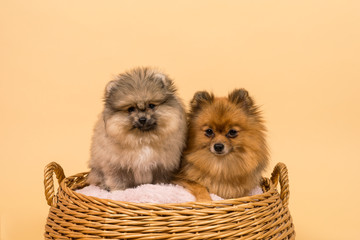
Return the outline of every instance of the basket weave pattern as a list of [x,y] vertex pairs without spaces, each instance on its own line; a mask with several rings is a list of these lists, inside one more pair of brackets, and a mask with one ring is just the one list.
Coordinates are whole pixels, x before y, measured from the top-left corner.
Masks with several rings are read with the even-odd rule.
[[[88,173],[82,173],[66,178],[60,165],[53,162],[46,166],[44,182],[46,199],[50,207],[45,230],[45,239],[175,239],[295,239],[294,227],[288,207],[289,191],[287,168],[283,163],[278,163],[273,171],[271,179],[263,178],[262,184],[263,194],[247,197],[202,203],[198,202],[191,202],[179,204],[150,204],[115,201],[86,196],[73,190],[85,185],[85,181]],[[54,172],[58,180],[60,186],[55,196],[53,177]],[[275,188],[279,180],[281,190],[280,195]]]

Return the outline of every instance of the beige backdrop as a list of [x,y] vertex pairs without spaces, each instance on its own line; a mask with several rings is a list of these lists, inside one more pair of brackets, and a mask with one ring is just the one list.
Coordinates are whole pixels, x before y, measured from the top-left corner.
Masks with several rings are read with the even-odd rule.
[[301,1],[217,1],[204,0],[168,1],[124,1],[118,0],[92,1],[0,0],[0,11],[0,186],[1,240],[42,239],[48,210],[43,190],[43,168],[50,161],[60,162],[67,176],[86,171],[93,124],[102,107],[102,95],[105,84],[116,74],[130,68],[141,65],[159,66],[174,78],[183,99],[187,104],[196,90],[212,90],[218,95],[224,95],[234,88],[245,87],[262,107],[269,131],[268,137],[271,150],[271,165],[266,173],[267,177],[276,163],[281,161],[288,165],[290,177],[290,207],[297,233],[297,239],[360,239],[359,217],[360,213],[358,188],[360,117],[360,2],[355,0]]

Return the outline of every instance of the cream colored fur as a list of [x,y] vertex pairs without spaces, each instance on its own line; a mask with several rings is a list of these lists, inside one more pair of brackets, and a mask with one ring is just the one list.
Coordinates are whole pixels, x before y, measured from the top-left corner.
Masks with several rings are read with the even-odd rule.
[[[169,182],[172,173],[179,168],[181,154],[185,144],[186,134],[186,118],[183,104],[176,94],[171,80],[164,74],[140,68],[134,70],[127,75],[120,75],[119,79],[112,82],[106,87],[105,98],[110,98],[108,106],[106,105],[95,126],[92,140],[90,165],[91,169],[87,183],[97,185],[108,190],[122,189],[148,183]],[[153,97],[157,103],[155,110],[149,109],[137,112],[149,118],[153,117],[156,122],[155,128],[145,132],[134,127],[138,116],[134,113],[129,113],[125,110],[121,106],[133,106],[142,108],[152,102]],[[114,89],[117,85],[119,80],[125,82],[122,89]],[[110,108],[114,106],[120,106],[116,111]],[[111,98],[112,94],[118,94]],[[159,104],[159,100],[165,101]],[[137,87],[134,92],[133,86]],[[162,88],[161,82],[165,85]],[[127,92],[127,87],[131,90]]]

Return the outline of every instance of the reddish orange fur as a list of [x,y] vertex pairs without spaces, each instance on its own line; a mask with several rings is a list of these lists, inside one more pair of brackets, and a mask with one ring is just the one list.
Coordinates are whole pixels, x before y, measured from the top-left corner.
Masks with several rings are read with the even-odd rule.
[[[189,117],[188,142],[184,155],[181,170],[177,177],[188,183],[183,185],[196,196],[198,200],[210,200],[210,196],[206,199],[203,192],[199,187],[199,184],[207,188],[210,193],[214,193],[223,198],[236,198],[248,195],[250,191],[260,183],[261,175],[268,163],[268,151],[265,138],[265,128],[258,108],[254,105],[253,101],[248,95],[246,90],[241,89],[232,91],[228,98],[216,98],[211,94],[204,92],[196,93],[191,103],[192,108]],[[220,155],[214,153],[209,149],[216,143],[222,143],[228,151],[224,154]],[[238,133],[237,137],[231,138],[226,135],[230,129],[235,129]],[[210,137],[205,135],[205,129],[211,128],[214,132],[214,136]],[[190,183],[194,183],[192,187]]]

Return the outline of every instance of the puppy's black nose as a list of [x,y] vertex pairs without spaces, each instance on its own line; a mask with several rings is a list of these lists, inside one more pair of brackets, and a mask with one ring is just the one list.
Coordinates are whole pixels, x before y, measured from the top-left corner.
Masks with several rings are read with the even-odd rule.
[[221,143],[216,143],[215,145],[214,143],[214,148],[217,153],[221,153],[224,149],[224,145]]
[[140,124],[144,125],[145,124],[147,120],[146,117],[140,117],[138,121],[140,122]]

